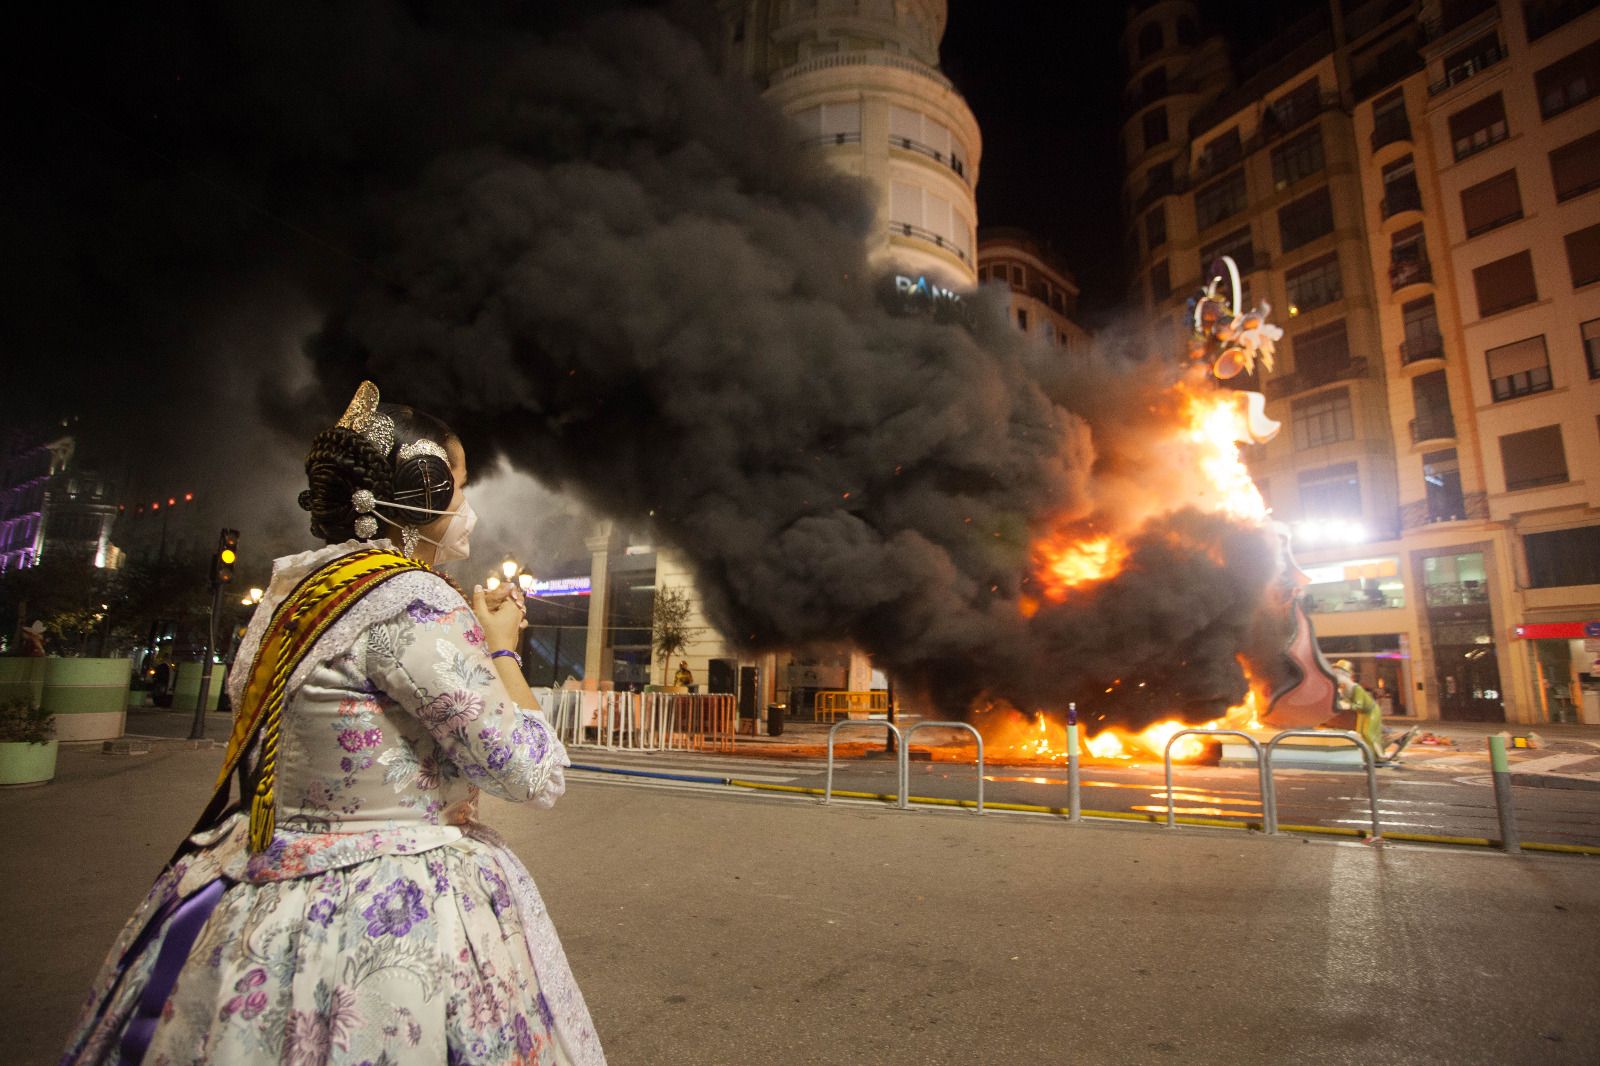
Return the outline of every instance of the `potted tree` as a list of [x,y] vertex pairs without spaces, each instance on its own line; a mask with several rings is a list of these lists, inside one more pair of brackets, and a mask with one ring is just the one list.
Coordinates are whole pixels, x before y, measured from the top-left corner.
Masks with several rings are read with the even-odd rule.
[[0,702],[0,786],[45,784],[54,778],[59,742],[54,738],[54,716],[31,701],[23,698],[11,698]]

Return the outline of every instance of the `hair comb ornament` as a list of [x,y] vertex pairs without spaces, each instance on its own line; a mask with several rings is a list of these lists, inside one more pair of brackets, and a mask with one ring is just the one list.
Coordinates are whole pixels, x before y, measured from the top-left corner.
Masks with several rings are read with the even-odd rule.
[[335,425],[355,432],[372,444],[387,458],[395,444],[395,424],[393,418],[378,411],[380,397],[378,387],[370,381],[362,381],[345,412]]

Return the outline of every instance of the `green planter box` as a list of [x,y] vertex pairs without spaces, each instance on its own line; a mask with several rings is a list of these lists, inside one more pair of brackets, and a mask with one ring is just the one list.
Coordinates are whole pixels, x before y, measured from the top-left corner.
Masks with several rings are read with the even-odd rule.
[[45,658],[44,679],[39,706],[55,715],[57,739],[61,741],[92,741],[118,738],[123,734],[132,668],[129,659],[69,658]]
[[[200,679],[204,664],[184,662],[178,665],[172,709],[192,713],[195,709],[200,687]],[[205,710],[212,711],[217,710],[219,697],[223,689],[224,675],[226,668],[223,664],[215,664],[212,668]]]
[[49,782],[55,775],[58,747],[58,741],[52,740],[47,742],[35,744],[12,742],[0,742],[0,786],[13,786],[43,784]]

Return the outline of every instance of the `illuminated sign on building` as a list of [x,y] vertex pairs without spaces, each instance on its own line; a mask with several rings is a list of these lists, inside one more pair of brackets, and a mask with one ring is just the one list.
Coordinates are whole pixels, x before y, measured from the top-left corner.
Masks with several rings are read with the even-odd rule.
[[529,590],[529,595],[536,597],[578,596],[590,596],[592,591],[591,579],[586,576],[535,581]]
[[896,275],[894,280],[897,292],[906,297],[924,298],[936,302],[942,301],[957,302],[961,301],[961,296],[952,290],[933,284],[923,275],[914,279],[905,275]]

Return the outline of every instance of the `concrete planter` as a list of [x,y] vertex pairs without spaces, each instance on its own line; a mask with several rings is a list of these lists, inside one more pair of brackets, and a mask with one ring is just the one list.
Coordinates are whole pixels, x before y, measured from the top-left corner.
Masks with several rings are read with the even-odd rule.
[[0,742],[0,786],[19,786],[45,784],[54,778],[59,744],[55,739],[42,743]]
[[128,659],[72,658],[47,658],[39,706],[55,715],[57,739],[63,741],[95,741],[120,737],[124,730],[132,663]]
[[[172,710],[192,713],[195,709],[200,687],[200,678],[205,664],[184,662],[179,664],[174,690]],[[224,664],[215,664],[212,668],[206,706],[207,711],[217,710],[219,696],[222,691],[225,668]]]

